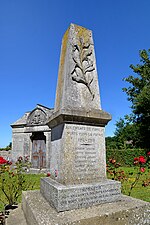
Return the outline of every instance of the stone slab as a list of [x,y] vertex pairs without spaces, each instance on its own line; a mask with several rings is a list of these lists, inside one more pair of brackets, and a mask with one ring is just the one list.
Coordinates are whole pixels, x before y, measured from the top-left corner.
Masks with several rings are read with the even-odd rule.
[[121,200],[118,202],[107,203],[96,206],[74,210],[67,211],[58,213],[55,209],[50,206],[40,193],[39,191],[29,191],[23,192],[22,199],[22,205],[23,209],[28,225],[150,225],[150,203],[146,202],[126,196],[122,196]]
[[48,177],[46,178],[41,178],[41,187],[40,189],[41,193],[45,198],[58,212],[63,211],[81,208],[88,207],[90,206],[108,202],[119,201],[121,197],[121,183],[116,181],[110,180],[104,180],[98,183],[87,184],[73,185],[63,185]]

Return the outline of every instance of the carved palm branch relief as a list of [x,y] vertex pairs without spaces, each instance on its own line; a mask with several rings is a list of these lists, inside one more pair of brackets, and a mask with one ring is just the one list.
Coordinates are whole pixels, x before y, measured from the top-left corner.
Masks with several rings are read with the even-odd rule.
[[72,77],[72,80],[77,82],[79,83],[83,83],[88,89],[92,97],[92,101],[94,98],[94,94],[91,89],[91,86],[90,86],[93,81],[93,75],[89,76],[88,75],[87,73],[91,72],[96,69],[95,68],[93,64],[92,57],[92,53],[91,44],[89,43],[84,43],[82,38],[79,39],[79,43],[78,45],[76,44],[73,45],[72,56],[72,58],[75,64],[73,69],[71,73]]

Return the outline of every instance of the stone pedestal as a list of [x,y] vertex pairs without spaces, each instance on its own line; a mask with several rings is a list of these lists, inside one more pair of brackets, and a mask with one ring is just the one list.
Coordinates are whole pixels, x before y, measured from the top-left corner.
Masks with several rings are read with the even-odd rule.
[[56,95],[55,107],[53,115],[49,118],[48,125],[51,129],[51,140],[50,163],[50,173],[54,180],[45,178],[41,180],[41,193],[47,200],[58,212],[68,210],[80,208],[118,200],[121,193],[120,188],[120,182],[108,181],[106,178],[106,160],[105,143],[104,128],[111,119],[111,115],[101,109],[99,89],[93,40],[91,31],[77,25],[71,24],[64,36],[62,44],[60,63]]
[[50,163],[50,172],[54,178],[57,170],[57,176],[56,180],[62,184],[79,184],[95,182],[102,181],[100,180],[106,178],[106,159],[104,129],[104,124],[110,120],[110,115],[106,113],[101,110],[95,110],[87,112],[79,110],[71,110],[73,111],[65,110],[61,110],[58,112],[54,113],[50,120],[49,125],[51,128],[51,140]]
[[62,185],[52,179],[48,178],[42,178],[41,181],[41,193],[50,204],[52,206],[59,212],[69,210],[93,206],[91,205],[96,205],[109,202],[118,201],[121,199],[121,186],[120,182],[118,182],[110,180],[102,180],[102,181],[98,183],[74,185]]
[[140,200],[125,196],[121,196],[120,201],[102,204],[86,208],[76,209],[58,213],[54,208],[49,205],[48,201],[45,200],[39,191],[29,191],[23,192],[22,199],[22,206],[26,220],[28,225],[87,225],[150,225],[150,203],[146,202]]
[[[95,110],[87,112],[79,110],[61,110],[61,111],[54,113],[49,122],[49,126],[51,127],[51,142],[50,165],[50,172],[53,178],[54,179],[46,178],[41,178],[41,193],[45,198],[58,212],[68,210],[81,208],[108,202],[117,201],[121,198],[121,184],[118,182],[106,179],[106,163],[105,146],[104,127],[107,122],[111,118],[109,114],[100,110]],[[57,170],[57,177],[56,173]]]

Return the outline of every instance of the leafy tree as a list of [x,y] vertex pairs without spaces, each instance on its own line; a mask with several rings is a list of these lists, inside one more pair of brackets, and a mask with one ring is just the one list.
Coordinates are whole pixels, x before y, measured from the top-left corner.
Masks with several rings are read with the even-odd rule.
[[10,142],[9,145],[5,146],[7,147],[1,148],[0,147],[0,151],[6,151],[11,150],[12,146],[12,142]]
[[139,56],[140,54],[140,63],[135,66],[131,64],[130,67],[133,71],[135,74],[135,76],[130,76],[124,79],[125,81],[129,83],[129,87],[125,88],[123,88],[123,91],[127,93],[128,99],[131,103],[132,115],[128,116],[128,120],[130,120],[130,124],[133,124],[134,129],[136,133],[136,143],[137,147],[148,148],[150,147],[150,57],[150,48],[148,51],[144,50],[140,51]]
[[106,148],[107,150],[112,149],[118,149],[118,144],[115,136],[113,137],[111,137],[109,136],[105,138],[106,144]]
[[138,141],[137,132],[137,126],[133,123],[132,123],[127,120],[127,116],[126,115],[124,119],[120,118],[120,120],[116,122],[116,129],[115,134],[116,140],[118,144],[118,148],[132,148],[136,146]]
[[10,142],[8,146],[6,146],[5,150],[11,150],[12,146],[12,142]]

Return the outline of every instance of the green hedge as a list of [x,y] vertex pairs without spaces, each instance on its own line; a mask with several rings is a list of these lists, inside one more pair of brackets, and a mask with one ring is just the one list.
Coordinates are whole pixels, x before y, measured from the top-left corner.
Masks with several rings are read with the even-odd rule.
[[116,159],[117,162],[121,163],[121,166],[133,166],[133,162],[134,158],[139,156],[142,155],[146,157],[146,151],[142,149],[128,149],[120,150],[116,149],[112,149],[110,150],[106,150],[106,157],[107,163],[109,159],[112,158]]

